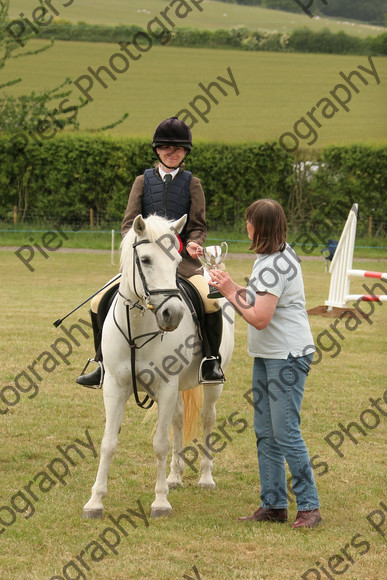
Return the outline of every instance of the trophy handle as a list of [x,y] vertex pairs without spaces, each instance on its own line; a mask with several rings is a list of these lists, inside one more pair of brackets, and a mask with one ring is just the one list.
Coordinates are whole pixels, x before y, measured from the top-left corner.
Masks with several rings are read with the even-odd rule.
[[227,242],[223,241],[220,245],[221,248],[225,247],[226,248],[224,253],[222,249],[222,261],[225,261],[226,258],[228,253],[228,246]]
[[[214,286],[210,284],[209,285],[209,290],[210,290],[207,296],[207,298],[216,299],[223,298],[223,296],[219,290]],[[221,258],[219,261],[218,265],[220,266],[225,260],[228,253],[228,246],[227,242],[223,241],[220,245],[221,251]],[[225,248],[225,250],[222,249]]]

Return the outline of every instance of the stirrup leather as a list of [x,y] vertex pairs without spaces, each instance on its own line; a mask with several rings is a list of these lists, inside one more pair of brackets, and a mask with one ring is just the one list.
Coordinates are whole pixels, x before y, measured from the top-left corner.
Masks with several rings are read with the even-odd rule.
[[203,378],[203,364],[208,361],[211,360],[218,360],[218,357],[212,356],[208,357],[204,357],[201,362],[200,364],[199,371],[199,375],[198,379],[200,384],[220,384],[225,382],[226,380],[223,371],[220,366],[220,363],[219,366],[220,370],[222,374],[222,378],[220,379],[211,380],[207,380]]
[[99,385],[82,385],[83,387],[95,389],[101,389],[103,384],[104,374],[104,368],[103,363],[92,358],[91,359],[89,358],[87,362],[80,375],[80,376],[84,375],[86,370],[91,362],[98,364],[100,368],[101,372],[101,377]]

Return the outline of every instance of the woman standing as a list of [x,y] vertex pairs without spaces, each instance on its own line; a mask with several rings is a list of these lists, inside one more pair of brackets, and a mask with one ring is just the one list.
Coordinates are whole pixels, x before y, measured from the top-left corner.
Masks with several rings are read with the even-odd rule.
[[286,244],[287,222],[282,207],[274,200],[262,199],[253,203],[246,211],[247,231],[252,243],[250,247],[257,255],[247,289],[237,285],[226,272],[215,270],[210,272],[212,282],[236,308],[248,324],[248,352],[254,359],[252,381],[254,404],[254,427],[256,436],[261,487],[261,505],[252,515],[239,518],[240,520],[287,522],[287,485],[285,467],[285,459],[288,464],[292,477],[293,490],[297,499],[297,515],[292,528],[314,527],[321,523],[318,494],[308,452],[300,430],[300,414],[305,382],[315,349],[306,311],[303,281],[299,260],[290,246]]

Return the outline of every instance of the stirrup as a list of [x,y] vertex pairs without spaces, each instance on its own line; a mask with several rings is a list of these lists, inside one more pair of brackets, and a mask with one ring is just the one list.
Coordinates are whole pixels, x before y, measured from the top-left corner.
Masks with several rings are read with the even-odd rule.
[[204,357],[201,362],[200,364],[199,371],[199,375],[198,379],[200,384],[221,384],[225,382],[226,380],[222,369],[221,368],[219,363],[219,366],[220,370],[222,374],[222,378],[221,379],[209,380],[203,378],[203,371],[202,373],[204,363],[210,360],[218,360],[218,357],[214,356],[209,356],[211,357]]
[[98,364],[100,368],[101,372],[101,376],[99,385],[81,385],[86,388],[97,389],[101,389],[103,384],[104,374],[104,368],[103,363],[92,358],[91,359],[89,358],[85,366],[81,372],[80,376],[84,375],[87,368],[91,362]]

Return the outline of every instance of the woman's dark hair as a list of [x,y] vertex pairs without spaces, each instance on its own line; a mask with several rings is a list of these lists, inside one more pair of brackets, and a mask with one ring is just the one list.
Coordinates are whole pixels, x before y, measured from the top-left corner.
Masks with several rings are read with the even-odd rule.
[[253,227],[253,236],[252,243],[249,249],[254,251],[259,254],[272,254],[278,251],[283,252],[286,246],[287,224],[286,217],[281,206],[277,201],[270,199],[261,199],[252,203],[247,209],[245,215],[246,219]]

